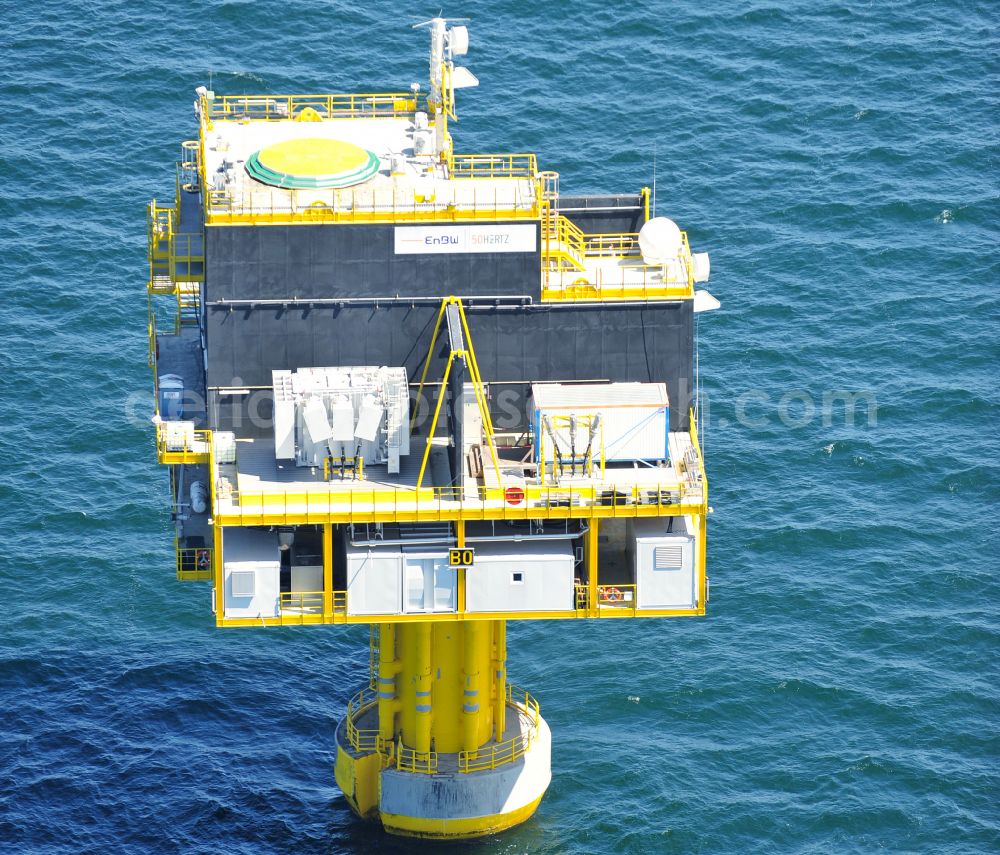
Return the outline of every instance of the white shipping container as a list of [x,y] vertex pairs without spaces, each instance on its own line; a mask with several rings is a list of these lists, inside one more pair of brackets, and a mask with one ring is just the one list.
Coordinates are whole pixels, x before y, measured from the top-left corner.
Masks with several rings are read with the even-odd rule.
[[228,618],[244,618],[277,617],[279,613],[280,575],[280,556],[277,534],[236,527],[223,529],[223,553],[224,615]]
[[587,446],[587,429],[578,429],[576,441],[572,441],[569,428],[551,421],[552,416],[601,416],[601,429],[594,441],[593,458],[598,459],[602,438],[605,461],[660,460],[669,459],[669,403],[665,383],[561,384],[541,383],[532,385],[532,420],[535,437],[535,459],[539,460],[543,440],[546,448],[546,457],[551,460],[552,439],[543,423],[543,417],[548,416],[562,456],[582,458]]
[[466,572],[466,610],[472,612],[563,611],[574,609],[574,556],[571,541],[535,541],[472,543],[475,548],[475,563]]
[[[472,612],[511,611],[564,611],[574,608],[574,556],[571,541],[475,543],[475,564],[466,570],[466,610]],[[347,545],[345,554],[347,577],[347,612],[353,615],[407,614],[453,612],[457,609],[457,573],[449,564],[445,548],[384,546],[368,547]]]
[[634,569],[637,593],[637,609],[679,609],[696,608],[699,589],[697,543],[696,532],[689,516],[672,516],[629,520],[627,527],[627,549]]
[[457,610],[457,576],[454,568],[449,567],[446,548],[402,548],[398,546],[357,547],[347,544],[345,554],[347,577],[347,614],[363,615],[453,612]]

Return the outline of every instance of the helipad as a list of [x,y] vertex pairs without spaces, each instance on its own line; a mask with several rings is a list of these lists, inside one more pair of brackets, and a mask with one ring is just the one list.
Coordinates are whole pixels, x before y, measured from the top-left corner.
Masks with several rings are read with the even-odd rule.
[[252,154],[246,161],[246,172],[257,181],[271,186],[293,189],[328,189],[352,186],[368,179],[377,173],[381,166],[379,158],[373,153],[355,144],[335,139],[319,137],[309,137],[287,140],[268,146]]

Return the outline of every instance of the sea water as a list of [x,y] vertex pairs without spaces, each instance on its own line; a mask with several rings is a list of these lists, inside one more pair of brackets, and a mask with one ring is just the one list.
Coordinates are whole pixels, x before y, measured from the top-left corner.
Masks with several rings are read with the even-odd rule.
[[[673,217],[712,258],[711,290],[723,307],[699,318],[702,423],[710,486],[710,611],[704,619],[510,624],[509,677],[535,694],[553,731],[553,784],[532,821],[468,850],[499,853],[998,852],[998,523],[997,7],[994,3],[876,2],[497,2],[445,7],[472,18],[468,65],[483,83],[458,95],[460,152],[534,151],[567,192],[635,192],[655,181],[657,213]],[[408,29],[439,7],[365,2],[3,2],[0,240],[0,505],[3,515],[0,638],[0,851],[7,853],[351,853],[416,851],[353,817],[333,781],[334,726],[367,672],[366,628],[215,630],[207,585],[175,582],[166,472],[155,465],[146,333],[145,204],[171,198],[180,141],[194,136],[193,88],[204,83],[221,93],[392,91],[426,79],[426,34]]]

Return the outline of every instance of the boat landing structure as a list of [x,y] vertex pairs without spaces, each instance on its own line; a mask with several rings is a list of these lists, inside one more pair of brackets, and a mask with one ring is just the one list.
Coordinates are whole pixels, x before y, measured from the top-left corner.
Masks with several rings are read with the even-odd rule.
[[550,783],[550,733],[535,697],[507,680],[507,622],[548,619],[554,631],[572,633],[572,622],[693,616],[705,614],[707,485],[694,415],[694,312],[719,305],[694,285],[708,277],[708,257],[691,252],[686,235],[671,220],[650,215],[650,191],[600,196],[563,194],[557,172],[539,170],[535,154],[462,153],[454,148],[455,91],[479,82],[453,60],[468,50],[468,31],[438,18],[425,24],[431,39],[429,85],[392,93],[328,95],[226,95],[198,88],[196,138],[182,143],[174,203],[149,208],[149,359],[156,385],[156,450],[170,474],[178,579],[210,582],[215,623],[221,627],[371,625],[370,667],[336,732],[335,778],[354,811],[397,834],[444,838],[474,837],[502,830],[531,817]]

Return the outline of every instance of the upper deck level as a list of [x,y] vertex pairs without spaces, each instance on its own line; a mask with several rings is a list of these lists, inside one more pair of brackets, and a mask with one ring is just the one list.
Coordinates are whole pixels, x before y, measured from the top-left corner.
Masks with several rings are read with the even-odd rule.
[[[507,277],[530,297],[546,302],[681,300],[693,298],[695,283],[707,277],[707,256],[693,256],[686,235],[678,230],[666,252],[650,252],[640,238],[640,228],[650,220],[651,194],[647,187],[634,194],[629,214],[616,207],[602,219],[576,215],[577,208],[561,199],[558,173],[540,168],[534,152],[464,153],[457,149],[448,125],[456,116],[456,89],[479,84],[469,71],[453,62],[467,50],[467,33],[434,19],[427,90],[414,82],[407,91],[348,94],[219,94],[199,86],[195,108],[199,127],[198,138],[183,143],[178,175],[178,195],[198,194],[203,227],[381,226],[384,232],[367,234],[364,242],[386,247],[388,254],[497,251],[522,255],[524,276]],[[356,261],[361,257],[342,244],[333,254]],[[172,254],[187,261],[195,257],[189,245]],[[169,231],[169,223],[155,222],[151,228],[161,236]],[[460,282],[446,281],[448,293],[464,293]],[[397,233],[406,226],[421,226],[437,231]],[[413,293],[401,282],[385,293]]]
[[[443,112],[436,119],[425,98],[412,93],[218,96],[205,92],[198,101],[201,135],[193,155],[204,191],[206,224],[275,224],[349,222],[456,222],[507,219],[541,219],[545,191],[534,154],[456,154],[446,131],[437,127],[447,119]],[[363,180],[341,187],[277,186],[252,175],[247,166],[256,154],[280,144],[315,140],[335,141],[355,146],[375,156],[374,170]]]
[[[506,251],[534,253],[541,301],[671,300],[693,298],[695,283],[707,277],[707,258],[693,255],[685,233],[679,232],[668,258],[651,258],[643,251],[638,226],[649,221],[651,196],[647,187],[634,195],[629,211],[617,208],[598,232],[561,201],[558,172],[540,170],[535,153],[458,153],[446,128],[448,111],[433,112],[433,102],[416,93],[297,95],[219,95],[205,91],[196,103],[200,126],[199,139],[183,143],[177,190],[200,191],[205,226],[312,226],[338,224],[408,225],[458,229],[416,235],[423,243],[508,240]],[[524,224],[516,235],[509,227],[503,234],[466,234],[460,227],[486,228],[490,225]]]

